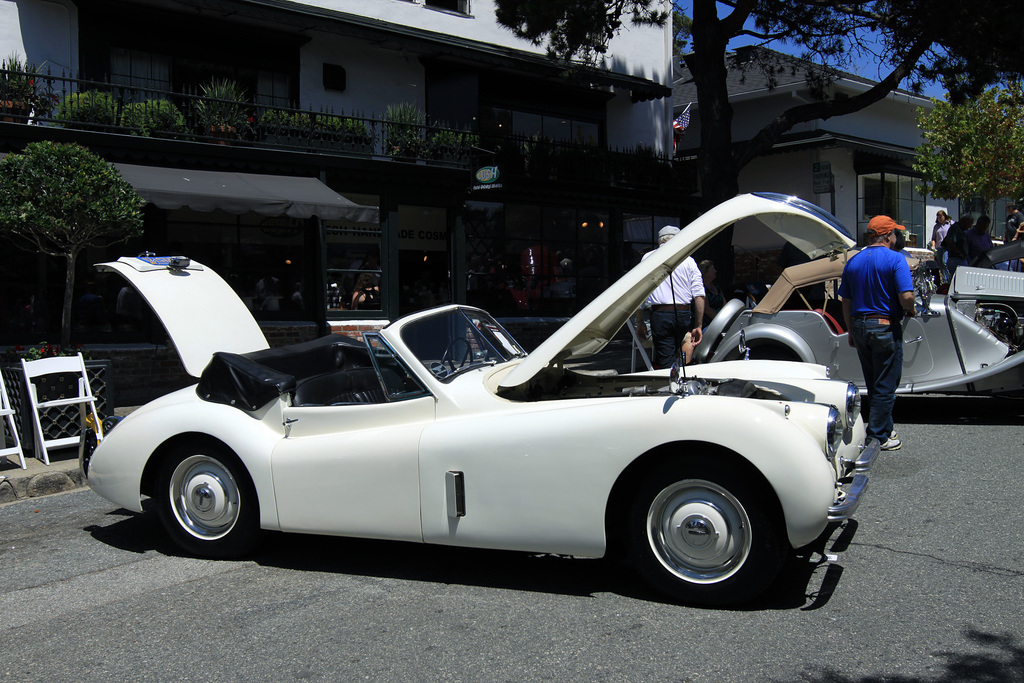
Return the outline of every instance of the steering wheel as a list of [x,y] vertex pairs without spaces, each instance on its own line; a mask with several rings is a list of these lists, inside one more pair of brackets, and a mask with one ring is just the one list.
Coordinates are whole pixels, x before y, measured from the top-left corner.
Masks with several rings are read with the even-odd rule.
[[442,364],[447,364],[450,373],[453,373],[459,369],[463,368],[469,361],[471,356],[471,348],[466,338],[460,336],[452,339],[447,346],[442,356],[441,361]]

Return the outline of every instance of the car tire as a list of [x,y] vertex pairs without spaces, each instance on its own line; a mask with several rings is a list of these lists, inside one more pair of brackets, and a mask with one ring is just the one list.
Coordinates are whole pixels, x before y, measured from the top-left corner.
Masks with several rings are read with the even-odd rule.
[[675,599],[689,604],[726,605],[746,602],[758,595],[775,579],[785,560],[785,551],[779,525],[772,518],[772,499],[742,475],[742,471],[725,463],[704,458],[682,459],[665,464],[643,481],[633,501],[629,519],[629,540],[632,562],[644,579],[655,588]]
[[161,463],[158,478],[158,515],[168,534],[177,545],[191,554],[203,557],[223,559],[241,556],[254,549],[260,540],[258,500],[250,477],[236,457],[221,445],[207,442],[199,442],[176,447]]

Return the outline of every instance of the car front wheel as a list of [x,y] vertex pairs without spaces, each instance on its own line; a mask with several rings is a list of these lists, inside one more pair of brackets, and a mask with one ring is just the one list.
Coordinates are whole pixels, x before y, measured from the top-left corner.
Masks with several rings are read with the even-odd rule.
[[642,576],[654,587],[672,597],[687,603],[727,605],[748,601],[763,591],[778,574],[785,557],[778,527],[770,519],[767,498],[742,479],[742,475],[720,464],[701,459],[667,465],[649,476],[639,490],[630,512],[630,541],[633,561]]
[[223,448],[213,444],[194,444],[178,448],[163,461],[159,475],[159,500],[158,513],[163,525],[175,543],[191,554],[214,558],[238,557],[256,547],[260,537],[258,506],[255,490],[247,473],[235,457]]

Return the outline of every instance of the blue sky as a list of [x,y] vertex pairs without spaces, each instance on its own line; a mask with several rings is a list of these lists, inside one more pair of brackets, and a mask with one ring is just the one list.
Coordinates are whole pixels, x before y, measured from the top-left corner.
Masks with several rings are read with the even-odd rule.
[[[844,70],[872,80],[879,80],[889,72],[880,73],[878,61],[865,56],[855,56],[853,63],[846,66]],[[939,84],[927,84],[922,94],[927,97],[945,99],[945,89]],[[780,42],[773,42],[767,46],[778,51],[799,56],[801,51],[799,47]],[[745,37],[732,40],[727,47],[731,50],[747,45],[755,44],[760,41]],[[683,10],[688,16],[692,16],[692,0],[677,0],[673,3]],[[728,13],[732,9],[720,4],[719,9],[720,16]],[[899,87],[906,88],[905,83]],[[747,22],[752,26],[753,22]]]

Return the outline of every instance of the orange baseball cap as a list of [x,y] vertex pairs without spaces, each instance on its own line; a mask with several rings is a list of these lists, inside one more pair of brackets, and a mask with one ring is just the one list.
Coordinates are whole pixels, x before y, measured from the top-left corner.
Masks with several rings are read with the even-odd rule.
[[905,226],[897,224],[891,217],[884,215],[879,215],[872,218],[869,222],[867,228],[867,232],[873,232],[878,235],[887,235],[894,230],[906,230]]

